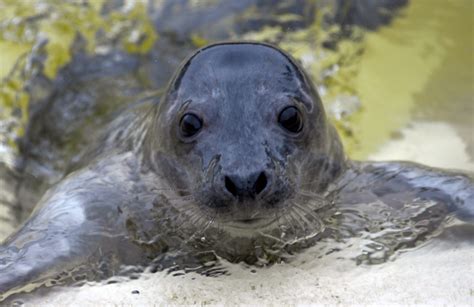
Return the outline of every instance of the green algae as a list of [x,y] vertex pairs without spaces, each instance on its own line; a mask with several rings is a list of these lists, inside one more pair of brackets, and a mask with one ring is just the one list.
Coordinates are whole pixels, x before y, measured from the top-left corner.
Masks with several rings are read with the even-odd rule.
[[24,44],[7,41],[0,41],[0,48],[1,52],[0,61],[0,80],[6,76],[11,72],[15,65],[19,56],[23,55],[30,51],[32,46],[29,44]]
[[[100,40],[97,35],[98,31],[103,31],[108,41],[120,39],[122,47],[129,53],[145,53],[150,50],[157,37],[147,14],[145,1],[136,1],[122,10],[113,11],[107,14],[101,13],[105,0],[63,2],[55,0],[25,1],[17,1],[5,0],[0,6],[0,20],[2,20],[0,43],[14,43],[25,49],[31,49],[34,42],[42,36],[49,41],[45,46],[47,57],[44,69],[45,75],[50,78],[54,78],[59,68],[68,63],[71,58],[70,50],[74,41],[78,35],[82,36],[86,44],[86,48],[89,53],[94,52]],[[5,46],[5,52],[12,53],[9,46]],[[4,68],[0,77],[4,77],[6,73]]]
[[[115,42],[125,51],[131,53],[145,53],[150,50],[157,38],[152,24],[148,17],[146,9],[146,1],[138,1],[132,2],[121,10],[115,10],[109,13],[103,13],[104,0],[80,1],[39,0],[35,1],[19,0],[1,0],[0,5],[0,120],[4,123],[0,128],[0,145],[13,155],[17,150],[16,139],[24,134],[28,119],[29,97],[25,86],[34,74],[42,74],[50,80],[54,79],[59,69],[71,61],[74,44],[80,36],[84,43],[84,51],[91,54],[96,52],[103,46],[109,46]],[[39,55],[47,55],[40,67],[34,67],[28,60]]]
[[197,34],[192,34],[191,37],[191,41],[196,48],[201,48],[210,43],[209,42],[209,41],[203,37]]

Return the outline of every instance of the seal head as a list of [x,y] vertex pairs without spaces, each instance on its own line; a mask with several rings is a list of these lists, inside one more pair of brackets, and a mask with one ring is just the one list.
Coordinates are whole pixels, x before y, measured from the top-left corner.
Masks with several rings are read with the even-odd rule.
[[[274,46],[258,43],[220,43],[203,48],[186,60],[173,78],[163,99],[157,107],[146,145],[148,158],[153,168],[166,180],[169,187],[178,191],[199,207],[198,213],[222,229],[239,229],[239,233],[255,233],[264,229],[285,226],[294,228],[292,215],[305,216],[310,231],[319,224],[311,220],[317,217],[316,210],[328,204],[323,196],[329,183],[341,173],[345,166],[345,159],[339,138],[328,122],[319,96],[304,72],[289,55]],[[294,229],[294,236],[306,234],[302,230]]]

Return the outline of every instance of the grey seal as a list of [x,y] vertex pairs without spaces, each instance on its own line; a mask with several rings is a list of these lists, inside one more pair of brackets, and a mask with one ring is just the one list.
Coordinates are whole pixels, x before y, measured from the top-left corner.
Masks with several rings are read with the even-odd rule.
[[347,160],[337,133],[327,119],[320,98],[307,74],[288,54],[274,46],[253,42],[225,42],[204,47],[185,60],[170,82],[166,92],[160,100],[133,105],[114,120],[73,171],[45,194],[25,223],[3,243],[0,249],[0,292],[4,298],[28,285],[51,285],[69,279],[100,279],[123,272],[127,265],[166,267],[176,263],[176,259],[198,259],[207,252],[235,262],[270,263],[296,252],[325,237],[339,239],[385,227],[412,226],[412,238],[395,247],[387,243],[391,251],[429,237],[450,215],[471,223],[474,219],[474,180],[466,174],[445,171],[405,162],[360,162]]

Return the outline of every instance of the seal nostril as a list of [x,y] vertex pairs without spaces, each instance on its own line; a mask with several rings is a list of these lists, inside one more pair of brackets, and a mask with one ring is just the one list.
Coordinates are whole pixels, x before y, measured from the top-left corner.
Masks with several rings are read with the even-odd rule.
[[255,181],[254,189],[256,194],[259,194],[266,188],[267,184],[267,177],[264,172],[262,172],[257,179],[256,183]]
[[226,188],[232,195],[237,196],[238,194],[238,192],[237,188],[232,180],[227,176],[225,176],[225,186]]

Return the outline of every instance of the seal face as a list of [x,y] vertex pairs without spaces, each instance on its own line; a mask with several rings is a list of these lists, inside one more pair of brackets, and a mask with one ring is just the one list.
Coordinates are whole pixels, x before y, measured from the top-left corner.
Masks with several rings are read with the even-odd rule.
[[257,229],[284,224],[281,219],[285,211],[304,216],[308,213],[298,207],[302,199],[312,198],[315,206],[324,206],[323,194],[328,184],[336,178],[346,166],[339,138],[327,121],[320,98],[300,67],[289,56],[272,46],[254,43],[222,43],[204,48],[187,60],[169,84],[168,92],[157,109],[146,144],[148,157],[156,171],[167,181],[168,185],[190,198],[190,206],[199,206],[199,213],[222,228]]

